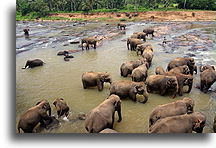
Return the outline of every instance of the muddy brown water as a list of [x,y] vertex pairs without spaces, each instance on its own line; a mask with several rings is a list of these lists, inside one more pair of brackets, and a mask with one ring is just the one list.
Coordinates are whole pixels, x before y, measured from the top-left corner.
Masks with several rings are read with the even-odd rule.
[[[154,54],[153,63],[148,72],[149,75],[154,74],[154,69],[158,66],[166,67],[168,62],[175,57],[182,57],[188,54],[188,50],[184,47],[178,47],[178,50],[171,50],[160,45],[165,35],[171,41],[174,37],[192,32],[203,31],[206,38],[213,41],[211,46],[206,46],[209,51],[195,51],[189,52],[195,54],[196,65],[206,64],[210,63],[215,65],[215,33],[214,22],[190,23],[183,22],[173,23],[168,22],[162,23],[145,22],[129,23],[125,33],[117,36],[110,40],[105,40],[102,45],[95,50],[91,49],[88,51],[78,52],[73,54],[75,58],[71,59],[69,62],[65,62],[61,56],[56,56],[57,52],[64,49],[80,49],[77,44],[70,44],[67,46],[62,46],[70,39],[78,39],[83,36],[105,33],[101,29],[107,23],[91,23],[84,25],[76,26],[71,23],[57,22],[42,23],[32,22],[23,23],[17,21],[16,35],[17,33],[17,40],[16,71],[16,127],[22,113],[23,113],[29,108],[33,106],[41,99],[46,99],[50,102],[52,109],[52,114],[56,116],[56,111],[52,103],[54,99],[61,97],[65,99],[70,107],[70,113],[68,121],[60,119],[60,126],[51,130],[41,130],[40,133],[86,133],[84,126],[84,121],[76,119],[79,113],[87,113],[103,101],[109,94],[109,84],[105,84],[103,91],[99,92],[97,88],[83,89],[81,81],[81,74],[87,71],[100,71],[109,72],[112,76],[113,81],[131,79],[130,77],[124,78],[120,76],[120,66],[124,61],[135,60],[139,58],[134,51],[128,51],[126,45],[125,39],[130,36],[133,32],[142,31],[143,28],[159,26],[172,26],[172,30],[170,30],[166,33],[162,34],[158,33],[153,40],[149,36],[147,40],[154,46]],[[122,100],[122,120],[119,124],[115,119],[114,129],[122,133],[146,133],[148,130],[148,122],[149,116],[153,108],[158,105],[167,103],[187,97],[192,97],[195,101],[195,111],[199,111],[203,113],[207,116],[207,123],[204,132],[207,133],[212,132],[213,117],[215,112],[215,93],[211,92],[204,94],[200,90],[193,87],[191,93],[186,93],[181,97],[177,96],[174,100],[169,96],[161,96],[157,94],[149,94],[149,99],[147,103],[143,104],[139,103],[135,103],[128,99]],[[46,63],[44,66],[31,69],[22,69],[28,59],[34,59],[39,57]],[[27,26],[30,28],[30,40],[26,40],[23,36],[22,29]],[[194,76],[194,84],[199,83],[199,73]],[[108,29],[113,30],[117,29],[112,23]],[[77,37],[72,35],[77,33]],[[91,33],[92,29],[96,32]],[[26,52],[18,52],[21,50]],[[166,52],[167,49],[171,51]],[[169,33],[173,31],[173,34]],[[68,35],[63,34],[68,33]]]

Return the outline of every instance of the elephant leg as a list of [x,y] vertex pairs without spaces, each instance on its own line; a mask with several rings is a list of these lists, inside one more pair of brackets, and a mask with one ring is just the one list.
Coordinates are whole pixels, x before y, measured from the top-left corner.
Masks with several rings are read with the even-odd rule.
[[136,102],[136,94],[133,92],[129,92],[129,97],[132,101]]
[[81,44],[82,50],[84,50],[83,47],[83,43]]
[[94,43],[94,49],[96,49],[96,43]]
[[46,125],[43,119],[41,119],[40,122],[40,126],[45,128],[46,126]]
[[164,96],[166,93],[166,88],[161,88],[160,91],[160,95]]
[[103,89],[103,82],[99,81],[97,83],[98,91],[102,91]]
[[188,87],[189,87],[187,92],[185,93],[190,93],[192,89],[192,85],[188,85]]
[[204,87],[204,81],[202,80],[201,79],[200,90],[203,91]]
[[85,81],[82,81],[83,84],[83,88],[86,89],[87,87],[87,85]]

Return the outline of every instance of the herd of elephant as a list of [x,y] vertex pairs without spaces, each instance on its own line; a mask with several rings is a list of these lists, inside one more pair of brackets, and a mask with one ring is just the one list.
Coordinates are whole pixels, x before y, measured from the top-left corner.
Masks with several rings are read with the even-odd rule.
[[[152,45],[146,42],[146,37],[150,35],[154,37],[154,29],[144,29],[143,32],[136,32],[127,39],[127,48],[132,51],[136,51],[137,56],[142,55],[138,60],[124,62],[120,67],[120,75],[124,77],[130,76],[133,80],[112,81],[111,75],[107,72],[94,72],[92,71],[83,73],[81,77],[84,90],[90,87],[97,87],[99,92],[103,90],[104,83],[110,83],[110,94],[104,101],[88,113],[85,119],[85,129],[90,133],[118,133],[113,128],[115,116],[115,112],[117,111],[119,117],[118,122],[122,121],[121,108],[121,99],[128,98],[136,102],[137,100],[136,96],[138,94],[143,96],[143,100],[138,101],[145,104],[148,100],[149,93],[158,93],[163,96],[166,95],[172,95],[174,99],[177,95],[182,96],[184,93],[190,93],[193,85],[193,73],[197,74],[197,67],[193,58],[189,57],[179,57],[172,60],[168,63],[166,71],[159,65],[155,70],[155,75],[148,76],[148,70],[151,66],[154,55]],[[166,104],[160,105],[154,108],[149,118],[149,128],[148,133],[191,133],[194,131],[201,134],[205,126],[206,116],[199,112],[194,112],[194,99],[186,97],[181,100]],[[20,128],[25,132],[32,132],[35,126],[40,122],[42,126],[46,126],[52,120],[51,113],[51,109],[48,101],[43,100],[28,110],[22,115],[18,124],[18,129],[20,132]],[[216,79],[216,74],[214,66],[208,65],[199,67],[200,75],[200,90],[206,93]],[[53,102],[57,110],[58,117],[65,115],[67,117],[69,112],[69,108],[66,102],[61,97]],[[93,44],[93,46],[96,50],[96,44],[97,40],[93,37],[81,39],[82,48],[83,50],[83,43],[86,43],[86,50],[89,50],[89,45]],[[24,68],[28,67],[32,68],[36,66],[41,66],[44,62],[38,59],[32,60],[33,61],[28,60]],[[126,23],[120,23],[116,26],[120,29],[126,29]],[[183,89],[184,86],[189,86],[186,92]],[[216,132],[215,123],[215,118],[214,121],[214,132]],[[49,116],[47,113],[49,110]]]

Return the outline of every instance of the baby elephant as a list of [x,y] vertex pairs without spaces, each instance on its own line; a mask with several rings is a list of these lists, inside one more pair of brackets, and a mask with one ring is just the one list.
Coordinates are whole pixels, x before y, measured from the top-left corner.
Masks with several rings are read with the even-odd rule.
[[26,63],[25,67],[21,68],[24,69],[29,68],[33,68],[39,66],[43,66],[44,62],[42,60],[38,59],[33,59],[35,60],[28,60]]
[[[35,105],[37,106],[32,107],[26,111],[23,115],[21,115],[18,125],[18,131],[20,134],[20,130],[21,128],[24,132],[25,133],[32,133],[35,126],[40,122],[41,124],[41,126],[46,126],[45,123],[46,121],[50,122],[52,121],[51,114],[51,108],[49,102],[45,100],[42,100]],[[49,115],[48,116],[47,111],[49,111]]]
[[118,113],[119,118],[118,122],[120,122],[122,120],[121,111],[121,102],[120,98],[116,95],[111,95],[99,105],[88,113],[88,114],[85,121],[85,126],[86,130],[90,133],[98,133],[104,129],[108,128],[112,129],[113,127],[115,116],[115,111],[119,112]]
[[189,114],[180,115],[169,117],[168,117],[158,120],[154,125],[149,128],[149,133],[192,133],[192,131],[194,131],[198,133],[202,133],[204,126],[205,128],[206,117],[202,114],[198,112],[193,112],[195,113]]
[[107,82],[111,84],[112,83],[112,79],[110,74],[106,72],[94,72],[90,71],[92,72],[87,72],[83,73],[82,78],[83,88],[86,89],[88,87],[97,86],[99,91],[102,91],[103,90],[104,82]]
[[189,98],[185,97],[187,98],[170,103],[162,105],[159,105],[155,108],[154,109],[150,115],[149,122],[149,127],[151,127],[157,121],[160,119],[167,117],[173,116],[186,114],[193,113],[194,102],[193,99]]
[[69,108],[67,104],[63,98],[57,98],[53,103],[53,104],[56,108],[58,117],[65,115],[67,117],[69,114]]
[[110,95],[113,94],[114,94],[118,95],[121,99],[124,98],[128,97],[133,101],[137,101],[136,96],[138,94],[143,95],[144,99],[141,103],[146,103],[148,99],[148,93],[146,88],[146,84],[145,86],[144,82],[135,82],[128,80],[123,80],[121,81],[117,81],[112,83],[110,87]]

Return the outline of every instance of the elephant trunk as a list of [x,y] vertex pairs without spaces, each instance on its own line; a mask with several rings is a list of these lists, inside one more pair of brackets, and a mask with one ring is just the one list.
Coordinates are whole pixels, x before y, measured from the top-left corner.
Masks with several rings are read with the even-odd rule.
[[119,118],[118,122],[120,122],[122,120],[121,111],[121,106],[119,106],[117,111],[118,113]]
[[191,93],[190,92],[192,88],[192,84],[188,85],[189,87],[187,93]]
[[51,116],[51,108],[49,108],[48,111],[49,116]]
[[144,100],[140,103],[146,103],[148,100],[148,94],[147,90],[148,89],[144,90],[143,97],[144,95]]

